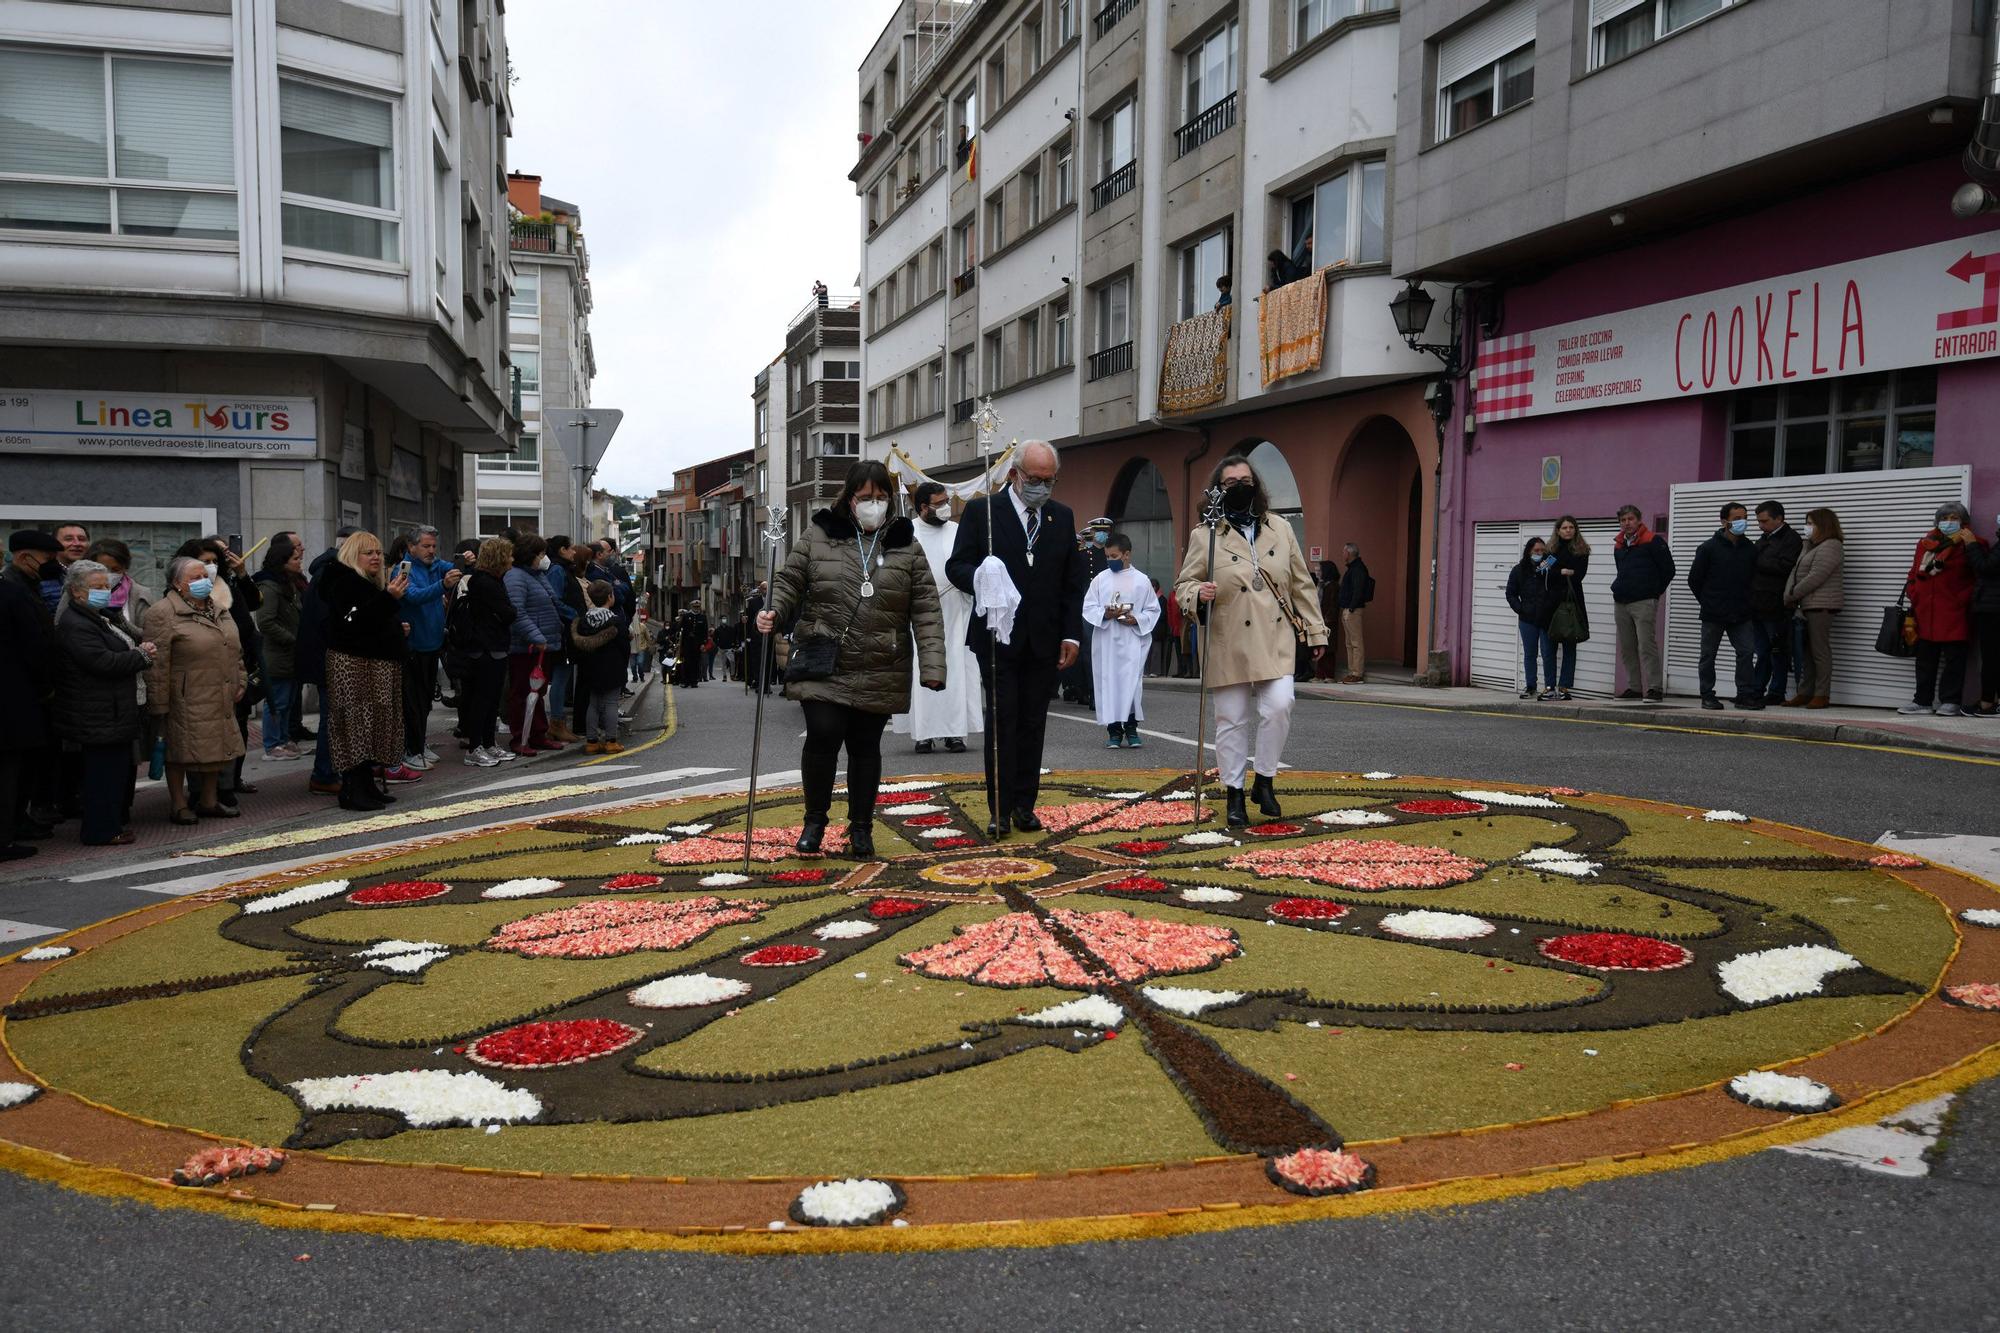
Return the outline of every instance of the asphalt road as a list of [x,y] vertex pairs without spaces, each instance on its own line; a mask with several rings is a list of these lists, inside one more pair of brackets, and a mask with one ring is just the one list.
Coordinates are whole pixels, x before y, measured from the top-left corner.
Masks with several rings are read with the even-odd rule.
[[[1893,1178],[1779,1152],[1479,1206],[1158,1241],[948,1254],[751,1259],[662,1254],[587,1256],[292,1231],[93,1198],[0,1173],[0,1307],[10,1328],[448,1328],[789,1327],[829,1321],[921,1327],[1324,1328],[2000,1328],[1989,1280],[2000,1224],[2000,1081],[1962,1095],[1925,1178]],[[1867,840],[1897,829],[2000,837],[2000,771],[1989,765],[1836,746],[1353,704],[1301,704],[1287,759],[1304,766],[1556,784],[1732,809]],[[723,770],[688,781],[739,780],[747,763],[751,700],[719,683],[675,695],[676,730],[664,743],[596,771],[638,781],[620,795],[670,794],[684,783],[643,784],[649,773],[688,766]],[[0,882],[0,917],[74,925],[159,897],[132,889],[176,873],[155,868],[72,882],[120,866],[110,855]],[[1192,760],[1193,695],[1156,691],[1146,750],[1112,754],[1080,708],[1050,722],[1050,767],[1171,767]],[[765,725],[765,771],[796,770],[799,713],[774,698]],[[891,774],[976,768],[977,756],[915,756],[893,735],[886,746]],[[588,796],[544,806],[526,784],[520,806],[410,830],[425,831],[586,805]],[[446,801],[497,774],[443,771],[407,805]],[[381,833],[312,844],[310,856],[391,840]],[[291,825],[310,832],[341,818],[329,803]],[[270,853],[192,866],[222,876]],[[566,759],[547,763],[549,783],[576,780]]]

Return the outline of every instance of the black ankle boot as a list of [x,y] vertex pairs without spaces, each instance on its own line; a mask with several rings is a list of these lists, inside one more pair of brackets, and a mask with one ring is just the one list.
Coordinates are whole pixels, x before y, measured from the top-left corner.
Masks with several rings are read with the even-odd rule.
[[848,838],[849,854],[856,859],[869,859],[875,855],[872,822],[865,823],[850,823],[848,827]]
[[1260,774],[1255,777],[1250,790],[1250,798],[1256,801],[1261,812],[1269,818],[1281,818],[1283,813],[1275,795],[1274,779]]
[[1244,790],[1240,787],[1228,787],[1226,791],[1227,808],[1226,821],[1230,827],[1245,827],[1249,822],[1246,806]]
[[801,833],[795,845],[795,850],[801,854],[814,854],[819,853],[827,822],[824,818],[815,819],[809,818],[803,822]]
[[384,808],[382,803],[374,799],[373,786],[367,775],[367,769],[357,769],[341,774],[339,801],[340,808],[360,812],[374,812]]

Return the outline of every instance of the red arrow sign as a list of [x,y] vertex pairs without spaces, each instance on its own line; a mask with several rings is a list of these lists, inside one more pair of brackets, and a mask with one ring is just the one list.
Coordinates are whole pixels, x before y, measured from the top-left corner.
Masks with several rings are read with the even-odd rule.
[[1947,312],[1938,317],[1938,329],[1946,330],[2000,323],[2000,253],[1978,256],[1969,251],[1946,270],[1950,275],[1970,284],[1976,277],[1982,281],[1983,291],[1981,304],[1977,307]]

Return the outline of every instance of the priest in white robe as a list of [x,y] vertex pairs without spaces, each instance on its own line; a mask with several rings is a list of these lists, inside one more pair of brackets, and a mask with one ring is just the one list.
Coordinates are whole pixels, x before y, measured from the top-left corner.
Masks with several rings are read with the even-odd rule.
[[1107,748],[1141,748],[1137,725],[1143,718],[1142,696],[1145,668],[1161,606],[1149,577],[1131,565],[1131,540],[1123,534],[1113,532],[1103,547],[1108,566],[1096,575],[1089,586],[1082,612],[1084,621],[1093,627],[1091,664],[1097,721],[1107,729]]
[[960,525],[952,519],[951,500],[940,483],[926,481],[917,486],[913,498],[916,538],[928,561],[940,596],[947,656],[944,691],[911,690],[911,711],[893,716],[893,731],[915,737],[915,753],[932,754],[935,742],[943,740],[945,749],[956,754],[966,752],[965,736],[982,730],[980,685],[977,665],[967,644],[967,629],[972,610],[972,598],[952,585],[944,570]]

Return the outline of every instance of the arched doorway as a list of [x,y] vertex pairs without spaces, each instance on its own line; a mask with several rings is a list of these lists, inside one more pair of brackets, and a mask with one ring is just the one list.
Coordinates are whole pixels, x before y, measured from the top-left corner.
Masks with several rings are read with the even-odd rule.
[[1345,564],[1344,543],[1355,543],[1376,585],[1376,595],[1364,614],[1365,649],[1371,663],[1417,669],[1421,660],[1420,599],[1429,552],[1424,548],[1423,480],[1416,446],[1402,425],[1390,417],[1375,417],[1362,424],[1351,440],[1334,475],[1328,550]]
[[1134,567],[1160,582],[1163,589],[1171,587],[1177,574],[1173,517],[1165,477],[1150,460],[1138,459],[1128,463],[1113,488],[1108,512],[1116,529],[1132,540]]
[[1279,447],[1267,439],[1250,439],[1239,444],[1237,450],[1248,459],[1264,486],[1272,514],[1287,521],[1302,552],[1307,550],[1303,502],[1292,470]]

